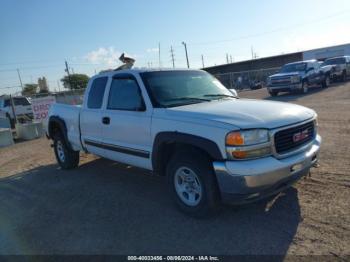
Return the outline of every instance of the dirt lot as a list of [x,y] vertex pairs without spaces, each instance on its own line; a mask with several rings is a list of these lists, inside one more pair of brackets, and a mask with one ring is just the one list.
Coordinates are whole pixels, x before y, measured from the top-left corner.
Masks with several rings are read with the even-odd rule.
[[[42,139],[18,143],[11,147],[0,149],[0,254],[7,254],[163,254],[301,254],[318,254],[339,255],[350,254],[350,83],[345,85],[337,84],[327,89],[315,89],[306,95],[282,95],[272,99],[304,105],[315,109],[319,116],[319,130],[323,138],[319,169],[313,169],[311,178],[300,181],[294,188],[290,188],[274,201],[269,200],[238,208],[224,207],[217,216],[209,219],[198,220],[188,217],[177,211],[167,193],[164,178],[150,176],[144,171],[87,155],[83,155],[79,169],[68,171],[60,170],[55,161],[49,141]],[[241,97],[269,99],[265,90],[241,92]]]

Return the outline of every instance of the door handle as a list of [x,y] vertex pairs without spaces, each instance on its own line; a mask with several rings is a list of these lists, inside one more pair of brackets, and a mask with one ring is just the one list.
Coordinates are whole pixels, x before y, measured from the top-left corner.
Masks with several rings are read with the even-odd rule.
[[110,123],[110,118],[108,117],[103,117],[102,119],[102,123],[106,125],[109,125]]

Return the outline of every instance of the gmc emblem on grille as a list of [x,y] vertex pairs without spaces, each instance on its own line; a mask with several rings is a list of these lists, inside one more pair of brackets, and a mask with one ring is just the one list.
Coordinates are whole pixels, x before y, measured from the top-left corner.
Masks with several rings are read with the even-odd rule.
[[293,142],[297,142],[303,140],[309,136],[309,133],[307,128],[306,130],[304,130],[300,132],[294,134],[293,137]]

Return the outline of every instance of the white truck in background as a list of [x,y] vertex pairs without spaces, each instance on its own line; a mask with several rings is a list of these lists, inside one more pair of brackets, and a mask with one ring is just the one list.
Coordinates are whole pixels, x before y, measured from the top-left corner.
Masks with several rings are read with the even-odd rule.
[[331,67],[331,78],[334,80],[340,80],[344,82],[345,82],[350,75],[350,56],[343,56],[339,57],[335,57],[326,59],[322,65],[322,68],[327,68]]
[[317,160],[321,139],[317,132],[317,115],[313,110],[294,104],[238,98],[224,87],[219,81],[206,72],[199,70],[141,70],[128,69],[124,70],[104,72],[91,78],[85,93],[83,106],[75,106],[55,104],[51,107],[46,124],[47,137],[53,140],[54,151],[59,165],[64,169],[77,168],[79,161],[79,152],[84,151],[119,162],[150,170],[159,175],[167,177],[169,189],[176,203],[181,210],[191,215],[202,216],[214,210],[220,202],[225,202],[237,204],[252,202],[277,193],[288,187],[307,174]]
[[14,108],[15,114],[16,116],[19,121],[20,122],[33,119],[33,113],[30,101],[26,97],[22,96],[11,97],[14,104],[13,109],[12,109],[10,96],[4,95],[5,96],[0,96],[0,110],[9,120],[11,124],[11,127],[14,128],[15,119],[14,116],[13,111]]

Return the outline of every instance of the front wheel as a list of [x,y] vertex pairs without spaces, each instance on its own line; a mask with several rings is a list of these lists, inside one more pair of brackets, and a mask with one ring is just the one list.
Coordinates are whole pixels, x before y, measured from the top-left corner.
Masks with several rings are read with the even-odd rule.
[[325,88],[329,87],[330,83],[330,79],[329,75],[326,75],[324,81],[322,83],[322,87]]
[[56,158],[58,163],[62,169],[71,169],[77,167],[79,163],[79,151],[75,151],[71,149],[68,147],[66,142],[62,135],[59,132],[54,138],[54,150]]
[[190,215],[197,217],[202,217],[211,214],[217,207],[219,200],[219,193],[215,175],[212,168],[210,159],[199,151],[195,150],[183,150],[174,154],[167,167],[167,175],[169,188],[177,205],[180,209],[182,211]]

